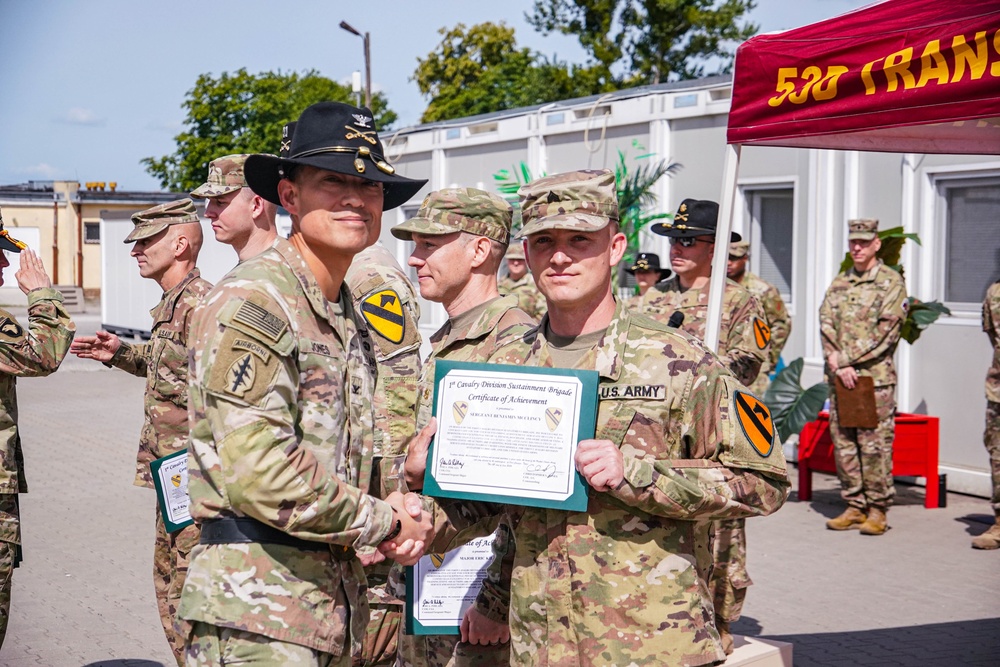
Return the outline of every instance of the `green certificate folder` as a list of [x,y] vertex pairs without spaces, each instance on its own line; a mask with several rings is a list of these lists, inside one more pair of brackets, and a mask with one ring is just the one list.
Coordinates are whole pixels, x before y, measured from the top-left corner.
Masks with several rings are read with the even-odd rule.
[[153,461],[150,465],[160,510],[167,532],[175,532],[193,523],[189,512],[187,448]]

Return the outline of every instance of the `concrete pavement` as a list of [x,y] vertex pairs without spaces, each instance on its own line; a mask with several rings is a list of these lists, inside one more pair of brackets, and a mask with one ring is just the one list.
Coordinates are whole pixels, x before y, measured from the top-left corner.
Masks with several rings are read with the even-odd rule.
[[[22,431],[30,493],[21,499],[25,560],[15,573],[11,623],[0,657],[0,665],[155,667],[173,663],[156,614],[151,577],[154,493],[131,485],[141,419],[143,380],[70,357],[58,373],[48,378],[20,380],[18,384]],[[734,627],[735,632],[793,642],[796,666],[898,665],[983,666],[1000,664],[1000,552],[973,551],[969,546],[970,537],[985,530],[991,513],[987,501],[949,493],[947,509],[924,510],[922,489],[899,486],[898,505],[888,514],[892,530],[880,538],[827,531],[823,522],[842,510],[833,476],[816,474],[812,502],[798,503],[794,497],[773,517],[748,521],[751,586],[743,617]],[[90,313],[77,318],[81,333],[92,333],[100,320]]]

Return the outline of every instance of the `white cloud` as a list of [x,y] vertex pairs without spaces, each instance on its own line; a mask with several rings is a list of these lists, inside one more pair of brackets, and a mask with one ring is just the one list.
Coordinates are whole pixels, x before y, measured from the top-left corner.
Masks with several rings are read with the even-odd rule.
[[52,166],[47,163],[39,163],[37,164],[16,168],[13,170],[15,173],[22,174],[29,176],[40,176],[46,179],[54,179],[59,172],[57,168]]
[[96,115],[92,110],[80,107],[72,107],[57,120],[69,124],[91,126],[103,126],[105,123],[105,119]]

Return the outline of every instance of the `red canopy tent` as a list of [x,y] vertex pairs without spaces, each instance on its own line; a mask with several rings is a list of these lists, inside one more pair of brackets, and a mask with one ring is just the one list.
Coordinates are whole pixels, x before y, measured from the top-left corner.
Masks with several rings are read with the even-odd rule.
[[[728,144],[718,239],[726,239],[731,231],[740,145],[754,145],[896,152],[967,154],[1000,154],[1000,0],[886,0],[840,16],[788,31],[755,36],[737,49],[727,137]],[[707,344],[716,348],[723,281],[712,281],[710,294]],[[717,242],[712,273],[722,275],[725,270],[727,244]]]

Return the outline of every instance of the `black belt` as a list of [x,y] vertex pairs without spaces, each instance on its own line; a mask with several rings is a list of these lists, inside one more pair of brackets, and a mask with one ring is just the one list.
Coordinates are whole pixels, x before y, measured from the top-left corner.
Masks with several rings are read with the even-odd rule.
[[348,560],[354,557],[353,549],[321,542],[300,539],[249,517],[237,517],[207,520],[201,523],[200,544],[261,543],[283,545],[306,551],[328,551],[339,560]]

